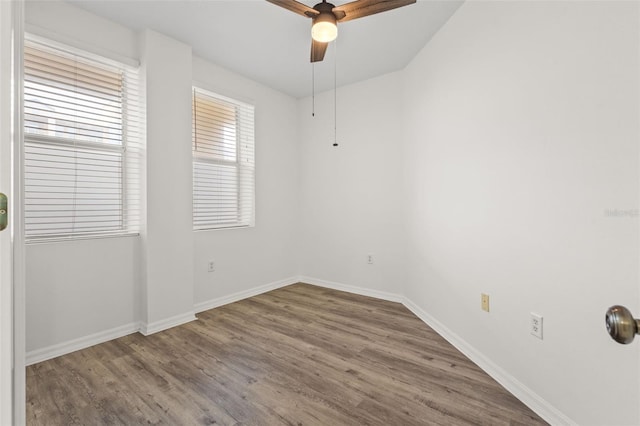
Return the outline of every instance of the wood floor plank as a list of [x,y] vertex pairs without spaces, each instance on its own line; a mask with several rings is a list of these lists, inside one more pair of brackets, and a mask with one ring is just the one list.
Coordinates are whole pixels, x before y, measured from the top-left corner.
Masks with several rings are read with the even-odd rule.
[[296,284],[198,314],[198,320],[147,337],[135,334],[27,367],[27,417],[29,425],[165,424],[170,425],[211,424],[237,426],[248,425],[542,425],[546,423],[400,304],[304,284]]

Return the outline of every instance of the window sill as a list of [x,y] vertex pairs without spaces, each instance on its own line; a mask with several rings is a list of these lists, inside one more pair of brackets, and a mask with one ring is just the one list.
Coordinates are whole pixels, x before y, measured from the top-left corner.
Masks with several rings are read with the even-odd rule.
[[41,244],[58,243],[80,241],[103,239],[119,238],[126,237],[137,237],[141,234],[137,232],[135,233],[120,233],[97,235],[75,236],[69,236],[65,237],[61,236],[56,237],[34,238],[25,240],[25,245],[30,245]]

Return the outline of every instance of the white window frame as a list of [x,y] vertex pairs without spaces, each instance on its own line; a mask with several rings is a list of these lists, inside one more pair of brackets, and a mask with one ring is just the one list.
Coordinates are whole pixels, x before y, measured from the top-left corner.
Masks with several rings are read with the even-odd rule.
[[[119,144],[112,144],[83,140],[55,135],[46,135],[24,132],[25,151],[29,145],[42,148],[60,148],[75,152],[76,158],[78,154],[92,152],[96,155],[110,153],[119,155],[120,178],[119,183],[119,211],[112,216],[119,216],[119,225],[117,229],[97,226],[91,231],[76,230],[74,224],[71,230],[62,231],[54,226],[44,232],[30,229],[27,219],[30,211],[25,198],[24,214],[25,218],[25,239],[27,243],[33,243],[132,235],[139,235],[141,216],[141,167],[144,138],[144,101],[140,95],[139,72],[138,67],[125,64],[44,38],[25,34],[25,45],[57,52],[62,56],[78,57],[97,67],[119,70],[122,74],[123,93],[121,107],[122,119],[122,137]],[[27,179],[29,154],[25,153],[24,166],[23,190],[26,194],[29,185]],[[76,206],[69,210],[69,217],[75,216]],[[74,163],[76,167],[82,163]]]
[[[192,138],[193,168],[193,231],[255,227],[255,107],[250,104],[217,94],[193,85],[192,90]],[[232,106],[236,114],[235,121],[236,129],[235,152],[235,160],[228,160],[214,157],[198,150],[196,121],[200,115],[196,114],[198,97],[203,97],[209,102],[219,102],[226,107]],[[213,183],[211,187],[204,187],[203,178],[199,173],[204,166],[226,166],[235,168],[236,183],[237,211],[234,219],[218,219],[218,213],[222,217],[226,216],[216,212],[214,206],[209,210],[205,211],[202,205],[203,200],[201,192],[208,191],[210,196],[216,192],[215,185],[220,182]]]

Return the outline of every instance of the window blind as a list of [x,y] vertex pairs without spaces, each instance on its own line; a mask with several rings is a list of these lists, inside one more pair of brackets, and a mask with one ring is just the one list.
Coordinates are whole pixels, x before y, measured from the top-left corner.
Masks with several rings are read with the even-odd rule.
[[254,136],[254,106],[214,94],[198,88],[193,88],[192,120],[193,180],[193,225],[195,230],[248,226],[253,226],[255,215],[254,187],[255,183]]
[[139,232],[140,212],[140,165],[144,136],[142,132],[143,109],[140,96],[137,70],[87,53],[53,47],[42,41],[26,40],[24,54],[24,189],[25,233],[27,241],[88,237]]

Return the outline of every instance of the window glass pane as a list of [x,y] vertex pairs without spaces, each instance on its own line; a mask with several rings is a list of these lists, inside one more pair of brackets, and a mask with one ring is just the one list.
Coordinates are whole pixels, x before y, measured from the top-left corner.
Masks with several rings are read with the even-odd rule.
[[101,152],[66,146],[47,145],[34,143],[25,143],[25,154],[24,198],[25,206],[25,232],[27,237],[75,233],[94,233],[100,231],[118,231],[122,226],[122,151]]
[[196,93],[193,105],[193,149],[195,154],[200,157],[235,162],[237,158],[237,132],[236,107],[220,100],[208,98],[206,95]]
[[206,224],[215,225],[234,223],[238,222],[239,196],[237,165],[224,165],[201,162],[194,162],[193,166],[194,196],[193,202],[195,227]]
[[122,73],[93,66],[76,59],[27,46],[25,52],[24,108],[25,134],[37,134],[50,137],[55,137],[110,144],[122,145],[123,128],[122,117]]

